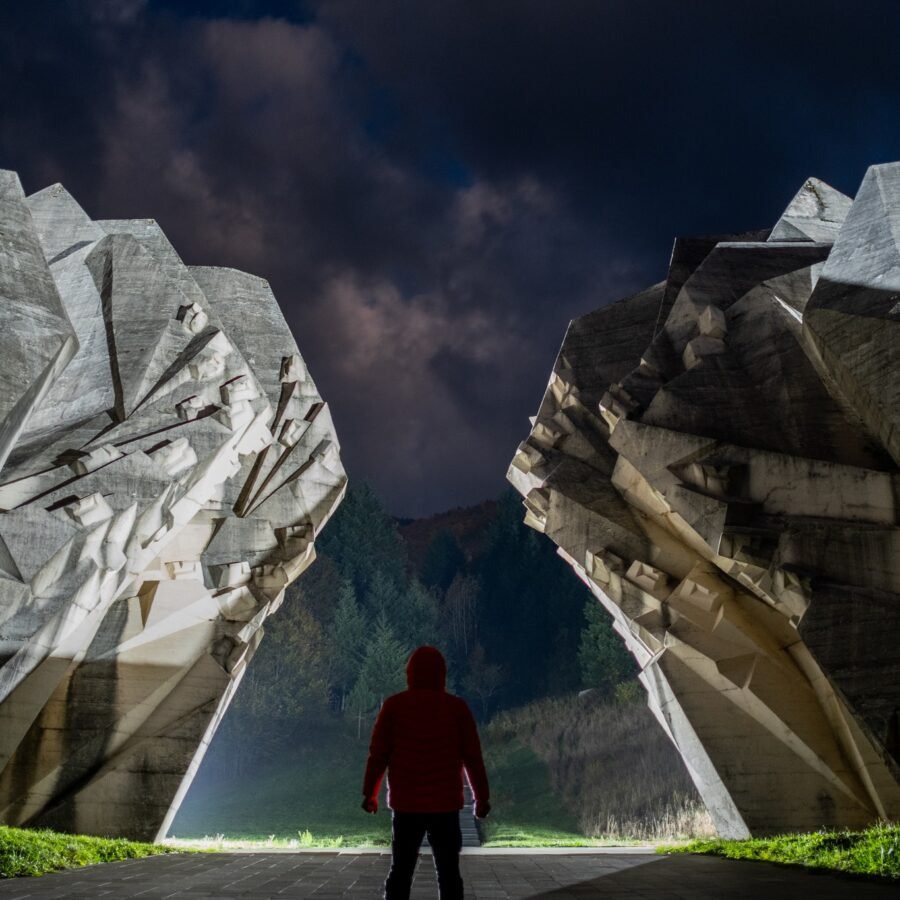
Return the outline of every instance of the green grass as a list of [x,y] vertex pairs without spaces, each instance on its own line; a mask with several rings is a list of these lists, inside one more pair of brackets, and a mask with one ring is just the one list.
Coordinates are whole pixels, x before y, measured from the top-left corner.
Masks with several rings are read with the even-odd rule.
[[[387,846],[390,842],[390,814],[381,795],[381,809],[374,817],[360,810],[361,784],[368,747],[368,734],[359,741],[343,722],[323,720],[310,730],[308,740],[299,740],[288,753],[244,779],[236,778],[219,787],[214,782],[195,782],[171,829],[170,836],[180,840],[203,840],[223,847],[238,842],[294,847]],[[493,813],[486,821],[489,846],[590,846],[600,842],[582,835],[575,817],[564,808],[551,783],[548,767],[532,751],[512,737],[485,740],[486,761],[491,780]]]
[[485,739],[484,747],[486,766],[490,774],[493,812],[485,822],[486,847],[505,847],[590,846],[599,842],[586,837],[579,831],[576,819],[564,806],[552,786],[548,766],[529,748],[508,735]]
[[640,842],[614,839],[592,838],[580,834],[543,828],[495,823],[489,826],[488,838],[483,846],[491,848],[516,847],[521,848],[571,847],[622,846],[626,844],[636,844]]
[[[380,797],[381,808],[375,816],[365,814],[360,808],[362,775],[367,753],[367,737],[359,742],[341,722],[322,722],[309,746],[297,745],[287,759],[281,759],[245,782],[238,781],[221,790],[205,785],[190,795],[176,818],[170,834],[174,838],[192,840],[206,838],[223,845],[233,841],[262,842],[274,846],[325,847],[360,846],[386,846],[390,844],[390,811],[385,808],[384,794]],[[595,842],[580,833],[574,817],[564,810],[551,787],[547,766],[531,751],[515,741],[485,744],[486,760],[491,777],[493,814],[486,822],[490,846],[588,846]]]
[[311,728],[307,740],[298,739],[294,746],[271,763],[255,769],[246,776],[218,783],[197,779],[170,829],[170,837],[181,839],[215,838],[219,841],[247,841],[291,845],[295,842],[302,847],[381,846],[390,844],[390,812],[385,809],[382,795],[380,811],[375,815],[367,814],[360,809],[362,779],[368,748],[368,734],[359,742],[342,721],[324,719]]
[[687,852],[717,855],[732,859],[749,859],[804,866],[808,868],[823,868],[861,875],[900,880],[900,825],[881,824],[862,831],[826,831],[733,841],[720,839],[693,841],[682,846],[660,848],[659,852]]
[[[169,837],[223,847],[252,844],[279,847],[320,847],[385,846],[390,844],[390,815],[382,793],[380,813],[368,816],[359,808],[362,778],[368,747],[368,727],[360,740],[343,720],[324,716],[300,729],[288,747],[280,747],[265,760],[255,760],[246,773],[213,778],[219,764],[215,744],[209,752],[207,772],[201,771],[174,822]],[[492,813],[484,823],[487,847],[572,847],[635,843],[620,836],[628,830],[616,831],[616,839],[606,836],[588,837],[553,776],[552,768],[530,743],[531,720],[515,728],[508,714],[506,727],[481,727],[482,740],[492,793]],[[533,715],[543,723],[543,707]],[[552,746],[557,747],[562,739],[556,735]]]
[[354,842],[345,843],[343,836],[332,837],[313,834],[307,830],[292,837],[277,837],[273,834],[263,838],[231,837],[221,834],[192,839],[166,838],[166,845],[177,850],[185,849],[201,852],[213,852],[233,850],[254,850],[270,848],[292,850],[301,850],[309,848],[326,849],[338,849],[349,846],[354,847],[360,845]]
[[112,839],[62,834],[46,830],[31,830],[0,826],[0,877],[33,876],[68,868],[127,859],[139,858],[171,852],[171,848],[159,845],[135,842],[122,839]]

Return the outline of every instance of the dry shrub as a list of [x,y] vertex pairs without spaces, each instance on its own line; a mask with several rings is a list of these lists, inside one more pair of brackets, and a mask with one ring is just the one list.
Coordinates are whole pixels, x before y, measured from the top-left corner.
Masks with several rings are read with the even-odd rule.
[[514,737],[526,744],[548,767],[553,788],[578,819],[585,834],[592,836],[644,839],[676,839],[715,834],[710,819],[680,757],[648,708],[641,702],[611,702],[600,699],[597,692],[587,692],[583,695],[548,699],[517,710],[498,714],[487,728],[495,738]]

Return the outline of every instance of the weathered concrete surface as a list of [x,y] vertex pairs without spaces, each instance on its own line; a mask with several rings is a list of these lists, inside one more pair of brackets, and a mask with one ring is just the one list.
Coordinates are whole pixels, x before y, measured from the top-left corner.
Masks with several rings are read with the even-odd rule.
[[[817,900],[876,900],[900,895],[898,886],[760,863],[730,861],[708,857],[668,857],[612,851],[572,856],[534,851],[500,855],[467,855],[464,850],[461,866],[468,900],[571,900],[603,897],[612,900],[784,900],[813,897]],[[275,900],[313,898],[320,900],[371,900],[380,897],[389,862],[389,855],[345,853],[235,854],[163,857],[98,866],[30,879],[0,882],[0,898],[7,900],[94,900],[98,898],[155,900],[242,897],[246,900]],[[422,856],[410,900],[433,900],[438,896],[429,858]]]
[[60,184],[26,198],[14,173],[0,172],[0,639],[0,822],[151,839],[164,833],[263,633],[263,621],[281,604],[285,587],[314,559],[314,539],[343,495],[346,482],[332,422],[266,281],[231,269],[187,269],[153,220],[93,222]]
[[900,163],[871,168],[854,202],[813,178],[805,183],[771,233],[677,240],[667,281],[571,323],[530,435],[517,452],[507,476],[525,498],[527,523],[547,534],[609,612],[641,668],[651,707],[680,751],[721,833],[731,836],[838,825],[862,826],[881,817],[900,817],[900,671],[896,665],[900,630],[900,393]]

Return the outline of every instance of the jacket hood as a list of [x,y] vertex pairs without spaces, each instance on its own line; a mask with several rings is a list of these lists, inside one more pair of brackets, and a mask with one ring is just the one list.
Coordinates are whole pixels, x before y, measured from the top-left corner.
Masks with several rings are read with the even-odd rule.
[[446,664],[443,656],[439,650],[432,646],[424,645],[415,650],[410,657],[406,668],[408,688],[444,690],[446,681]]

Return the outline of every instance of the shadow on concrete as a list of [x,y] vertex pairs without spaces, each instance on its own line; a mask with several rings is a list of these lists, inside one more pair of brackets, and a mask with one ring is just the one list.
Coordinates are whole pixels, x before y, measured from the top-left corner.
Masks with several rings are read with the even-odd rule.
[[870,898],[900,898],[900,883],[862,878],[825,871],[761,862],[727,860],[714,857],[678,855],[661,859],[649,865],[641,865],[544,892],[529,895],[525,900],[575,900],[579,898],[598,900],[704,900],[866,900]]

